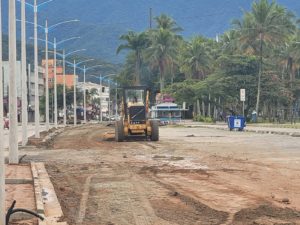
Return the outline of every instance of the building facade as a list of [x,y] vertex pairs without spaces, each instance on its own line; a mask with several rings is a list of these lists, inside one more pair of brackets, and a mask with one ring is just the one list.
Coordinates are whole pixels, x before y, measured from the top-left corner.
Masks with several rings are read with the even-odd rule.
[[[85,89],[89,91],[90,92],[92,92],[93,89],[95,89],[98,91],[92,94],[94,95],[91,96],[92,100],[100,100],[99,103],[101,102],[101,105],[102,115],[105,116],[107,115],[109,107],[108,108],[109,99],[109,95],[110,91],[108,86],[106,86],[89,82],[86,82],[85,85]],[[83,91],[84,89],[84,83],[82,82],[78,82],[78,88]]]
[[[61,60],[56,60],[56,79],[57,85],[62,85],[64,84],[63,75],[63,65]],[[49,59],[48,62],[48,76],[49,88],[53,88],[54,84],[54,59]],[[74,85],[74,75],[72,74],[67,74],[65,75],[66,87],[68,88],[72,88]],[[42,60],[42,65],[43,69],[44,79],[46,79],[46,60]],[[78,76],[76,76],[76,81],[78,81]]]

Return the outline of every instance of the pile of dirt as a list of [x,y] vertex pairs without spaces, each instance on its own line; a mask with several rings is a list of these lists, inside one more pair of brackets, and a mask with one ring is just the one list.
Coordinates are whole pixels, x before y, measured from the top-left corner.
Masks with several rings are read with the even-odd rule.
[[262,205],[256,208],[251,208],[243,209],[235,214],[234,217],[232,225],[251,225],[255,224],[266,225],[280,224],[281,225],[299,225],[300,223],[300,212],[298,211],[293,210],[289,208],[281,208],[267,204],[266,205]]

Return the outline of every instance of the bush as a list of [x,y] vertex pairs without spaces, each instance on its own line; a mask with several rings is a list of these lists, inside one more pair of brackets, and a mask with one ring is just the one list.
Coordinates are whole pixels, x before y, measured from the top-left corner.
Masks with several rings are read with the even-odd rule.
[[195,115],[197,116],[194,116],[193,121],[200,122],[209,123],[213,123],[214,121],[211,117],[207,117],[199,115]]

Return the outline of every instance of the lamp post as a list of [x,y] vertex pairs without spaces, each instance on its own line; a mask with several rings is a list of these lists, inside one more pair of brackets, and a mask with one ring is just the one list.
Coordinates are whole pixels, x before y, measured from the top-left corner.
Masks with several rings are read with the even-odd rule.
[[[45,50],[46,54],[46,128],[48,131],[49,127],[49,93],[48,74],[48,53],[53,51],[49,51],[48,49],[48,45],[50,44],[52,45],[54,49],[53,54],[54,52],[54,85],[53,83],[54,91],[54,124],[57,129],[58,124],[57,121],[57,75],[57,71],[56,67],[57,67],[56,61],[56,57],[58,54],[56,51],[58,46],[68,41],[75,40],[73,39],[78,39],[81,37],[73,37],[59,41],[58,43],[56,40],[56,38],[54,38],[54,42],[48,41],[48,35],[46,35],[46,40],[38,38],[39,41],[41,41],[45,42],[46,46]],[[75,20],[65,21],[66,22],[57,23],[59,24],[67,23],[75,21]],[[59,26],[57,24],[52,26],[51,27],[55,26]],[[65,73],[64,75],[64,79],[65,77]]]
[[22,0],[21,5],[21,21],[22,19],[21,28],[21,65],[22,63],[21,70],[21,74],[22,80],[21,78],[22,88],[22,146],[24,146],[27,144],[28,140],[27,127],[28,123],[27,98],[27,86],[26,88],[27,82],[27,77],[26,72],[27,74],[26,61],[26,24],[25,20],[26,20],[25,0]]
[[[73,20],[68,20],[60,22],[50,26],[48,26],[48,22],[46,19],[45,24],[45,26],[44,26],[37,24],[37,27],[43,30],[45,34],[45,40],[37,38],[38,40],[46,42],[45,43],[45,50],[46,68],[46,72],[45,76],[46,84],[45,83],[46,89],[46,107],[45,111],[46,119],[46,130],[48,131],[50,126],[49,123],[49,75],[49,71],[48,52],[48,45],[49,43],[53,45],[54,49],[56,49],[56,46],[65,42],[71,40],[79,38],[80,37],[73,37],[62,41],[57,43],[48,41],[48,35],[50,31],[61,25],[74,22],[79,22],[78,18]],[[34,24],[34,23],[27,21],[25,21],[26,23],[35,25]],[[55,127],[57,127],[57,117],[56,115]],[[54,76],[54,82],[55,84],[56,78],[56,76]],[[53,85],[55,90],[57,85]],[[54,92],[55,97],[56,95],[56,90]],[[56,60],[54,60],[55,62],[55,67],[56,67]],[[56,73],[56,69],[54,71],[54,73]],[[57,112],[57,108],[56,106],[56,111],[54,112]],[[56,104],[57,106],[57,100],[56,102],[55,100]],[[19,21],[21,20],[16,20]]]
[[[100,88],[102,88],[102,80],[103,80],[108,77],[112,76],[116,76],[118,74],[109,74],[103,77],[102,77],[101,73],[99,76],[101,77],[99,77],[100,81]],[[102,91],[101,89],[100,100],[100,109],[101,113],[100,114],[100,119],[101,123],[103,121],[102,110],[101,98],[102,96]],[[110,82],[109,84],[109,100],[108,105],[109,117],[110,115]],[[89,75],[92,76],[93,76],[97,78],[99,78],[94,75]]]
[[34,11],[34,69],[35,77],[34,75],[35,85],[35,136],[36,138],[40,138],[40,125],[39,120],[40,116],[39,107],[39,88],[38,65],[38,39],[37,41],[38,36],[37,32],[38,24],[37,15],[39,7],[43,6],[44,5],[53,1],[54,0],[49,0],[45,2],[38,4],[37,5],[37,0],[34,0],[34,5],[27,3],[26,4],[33,7]]
[[[4,152],[4,145],[3,141],[0,141],[0,224],[5,224],[5,171]],[[0,77],[0,129],[0,140],[3,140],[4,136],[4,135],[3,126],[4,128],[3,119],[3,74],[1,70]],[[0,16],[0,68],[2,68],[2,19]],[[1,0],[0,1],[0,12],[2,12],[2,4]]]
[[100,106],[99,119],[101,123],[102,121],[102,102],[101,100],[102,94],[101,95],[100,93],[102,93],[102,90],[101,91],[102,88],[101,73],[98,78],[98,76],[94,75],[88,75],[94,77],[98,79],[99,78],[99,88],[100,86],[99,91],[100,101]]
[[[73,65],[73,63],[67,61],[66,60],[67,57],[71,55],[81,51],[85,51],[87,49],[81,49],[66,53],[65,54],[65,50],[63,50],[63,54],[62,54],[58,52],[55,53],[56,55],[61,57],[63,60],[63,101],[64,119],[64,126],[66,126],[66,94],[66,80],[65,75],[66,77],[65,71],[65,67],[66,61],[69,64]],[[72,39],[76,38],[81,38],[79,37],[75,37]],[[67,41],[69,39],[67,39],[63,41]],[[82,61],[84,62],[79,62],[82,63],[87,61]],[[71,39],[73,38],[69,38]],[[50,52],[52,52],[51,50]]]
[[84,88],[83,86],[84,92],[84,123],[86,123],[86,87],[85,89],[86,83],[86,73],[87,71],[97,67],[100,67],[104,65],[97,65],[86,68],[85,64],[84,67],[84,68],[77,67],[81,70],[83,70],[84,74]]
[[[78,125],[77,124],[77,114],[76,110],[77,106],[76,95],[76,69],[79,65],[84,63],[87,62],[95,60],[93,59],[90,59],[86,60],[79,62],[76,63],[75,59],[73,63],[72,63],[68,61],[64,61],[68,64],[72,66],[73,66],[74,74],[74,104],[73,102],[74,106],[74,126]],[[82,51],[87,49],[81,49],[83,50],[79,50]]]
[[9,111],[10,115],[9,118],[10,122],[9,139],[9,162],[13,164],[18,164],[18,132],[17,127],[18,123],[17,118],[17,108],[16,73],[16,10],[15,1],[9,1],[9,76]]

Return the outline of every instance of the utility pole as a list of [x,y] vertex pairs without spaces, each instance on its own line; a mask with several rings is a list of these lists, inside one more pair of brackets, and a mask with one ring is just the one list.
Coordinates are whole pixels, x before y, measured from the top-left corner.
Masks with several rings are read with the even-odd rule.
[[[5,224],[5,170],[4,151],[4,145],[3,141],[0,141],[0,224]],[[0,129],[0,140],[3,140],[4,136],[4,135],[3,126],[4,128],[3,119],[3,82],[2,61],[2,20],[0,16],[0,69],[1,67],[0,74]],[[0,1],[0,12],[2,12],[2,4],[1,0]]]
[[152,8],[150,8],[149,11],[149,28],[152,29],[152,20],[153,22],[152,13]]
[[39,101],[39,85],[38,66],[38,41],[37,28],[38,24],[37,17],[38,8],[37,4],[37,0],[34,0],[34,70],[35,90],[35,138],[40,138],[40,123],[39,118],[40,120]]
[[57,70],[56,53],[56,48],[57,50],[56,42],[56,38],[54,38],[54,43],[53,41],[54,45],[53,44],[54,48],[54,124],[56,129],[58,125],[57,116],[58,116],[57,113],[58,112],[57,105]]
[[48,46],[48,22],[46,19],[45,26],[45,46],[46,44],[45,49],[46,67],[46,74],[45,78],[46,82],[46,108],[45,106],[46,110],[45,114],[46,116],[46,130],[47,132],[50,128],[49,115],[49,63]]
[[66,115],[67,117],[66,113],[67,115],[66,102],[66,81],[65,66],[65,50],[63,50],[63,57],[62,55],[63,61],[63,109],[64,111],[63,116],[64,126],[66,126],[66,117],[67,119]]
[[83,106],[84,110],[84,121],[85,125],[87,121],[86,120],[86,110],[87,112],[86,107],[86,67],[84,64],[84,88],[83,86],[84,94],[83,92],[84,96],[84,102]]
[[9,1],[9,79],[9,114],[10,114],[9,118],[10,122],[9,137],[9,163],[14,164],[18,164],[18,136],[17,105],[17,101],[16,78],[16,12],[15,1]]
[[116,82],[116,92],[115,99],[116,103],[115,108],[115,121],[117,121],[118,108],[118,104],[117,99],[118,101],[117,96],[118,89],[118,85]]
[[76,94],[76,62],[74,59],[74,126],[78,125],[77,124],[77,114],[76,109],[77,109]]
[[28,124],[28,114],[27,107],[28,109],[27,90],[27,78],[26,57],[26,15],[25,4],[25,0],[22,0],[21,5],[21,18],[22,22],[21,27],[21,37],[22,41],[21,46],[22,50],[21,53],[22,68],[21,66],[22,80],[22,109],[22,146],[24,146],[27,144],[28,140],[27,126]]
[[110,81],[108,81],[109,83],[109,95],[108,108],[109,122],[111,122],[111,110],[110,99],[111,101],[110,94],[111,86]]
[[[27,66],[28,70],[28,87],[27,91],[28,95],[28,100],[27,98],[28,102],[27,113],[28,119],[29,117],[29,107],[31,100],[30,102],[30,97],[31,93],[30,95],[31,85],[31,77],[30,79],[31,75],[31,64],[28,64],[28,68]],[[29,119],[28,120],[29,122]]]
[[103,91],[102,84],[102,74],[100,74],[100,94],[99,92],[100,96],[100,120],[101,124],[103,121],[102,106],[102,92],[103,94],[102,89]]

